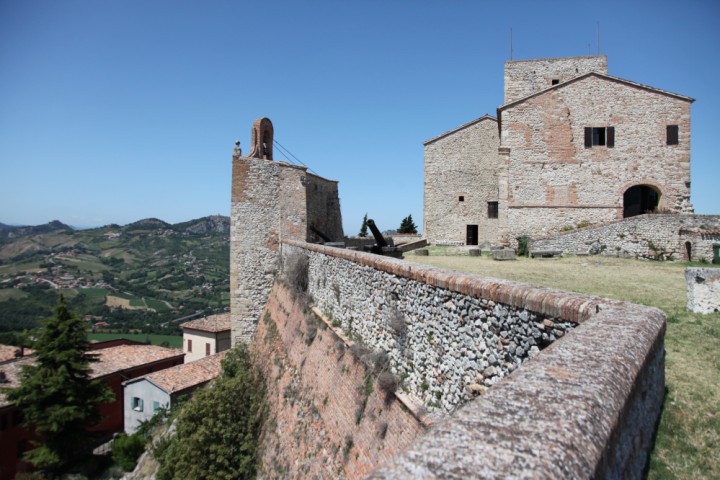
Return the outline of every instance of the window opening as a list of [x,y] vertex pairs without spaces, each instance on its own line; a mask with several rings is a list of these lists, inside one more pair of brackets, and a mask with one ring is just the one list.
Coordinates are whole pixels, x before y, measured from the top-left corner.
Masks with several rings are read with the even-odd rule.
[[464,202],[464,195],[463,197],[462,195],[458,197],[459,202]]
[[491,201],[493,202],[488,202],[487,207],[488,207],[488,211],[487,211],[489,220],[490,219],[497,219],[498,217],[498,202],[496,201]]
[[187,351],[191,353],[192,351],[192,341],[193,340],[189,339],[187,341]]
[[585,147],[590,148],[594,146],[606,146],[610,148],[614,147],[614,127],[585,127]]
[[211,354],[211,347],[210,343],[206,343],[205,355],[208,356]]
[[142,399],[137,397],[133,397],[132,400],[132,409],[135,411],[142,412],[143,410],[143,403],[144,403]]
[[552,79],[551,84],[552,85],[554,86],[555,85],[559,84],[559,79]]
[[679,125],[667,125],[666,130],[667,134],[666,145],[679,145]]
[[467,225],[466,230],[466,245],[478,245],[478,225]]
[[160,409],[160,405],[159,401],[153,401],[153,413],[155,413]]

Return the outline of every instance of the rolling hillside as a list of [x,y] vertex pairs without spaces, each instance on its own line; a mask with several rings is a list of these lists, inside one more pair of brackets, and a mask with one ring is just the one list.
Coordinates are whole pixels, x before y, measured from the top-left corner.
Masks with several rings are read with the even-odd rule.
[[0,332],[15,332],[38,326],[42,319],[50,316],[59,292],[65,295],[74,312],[88,319],[97,329],[151,333],[175,333],[178,325],[171,320],[199,312],[208,314],[225,310],[229,305],[229,217],[211,216],[172,225],[157,219],[146,219],[123,226],[112,225],[86,230],[76,230],[58,221],[35,227],[17,227],[0,224]]

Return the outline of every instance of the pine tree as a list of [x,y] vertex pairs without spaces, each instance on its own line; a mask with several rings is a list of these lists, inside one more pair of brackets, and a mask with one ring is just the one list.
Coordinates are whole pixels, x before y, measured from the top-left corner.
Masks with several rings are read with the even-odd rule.
[[98,407],[100,403],[112,401],[114,395],[102,382],[90,380],[90,362],[95,361],[88,353],[89,345],[85,323],[71,313],[61,294],[54,318],[47,321],[34,344],[36,359],[34,364],[24,366],[20,375],[20,384],[18,388],[8,391],[7,396],[22,413],[23,425],[34,429],[43,439],[36,444],[34,449],[25,453],[24,459],[39,469],[54,473],[61,472],[82,452],[90,437],[85,428],[96,423],[101,419]]
[[403,219],[397,233],[406,234],[417,234],[417,228],[412,218],[412,215],[409,215]]
[[363,219],[360,231],[358,235],[359,237],[364,238],[368,236],[367,213],[366,213],[363,218]]

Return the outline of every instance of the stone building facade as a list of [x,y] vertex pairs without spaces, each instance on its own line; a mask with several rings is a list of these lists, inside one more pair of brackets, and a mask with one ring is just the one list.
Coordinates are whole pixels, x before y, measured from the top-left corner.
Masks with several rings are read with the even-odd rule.
[[543,237],[579,225],[603,223],[657,210],[672,213],[691,213],[690,194],[690,114],[691,98],[608,75],[606,56],[597,56],[505,62],[505,103],[497,109],[497,118],[486,116],[425,142],[425,230],[429,242],[475,245],[483,242],[513,244],[517,236]]
[[249,342],[254,334],[257,322],[279,268],[281,240],[288,239],[317,242],[342,240],[343,236],[337,181],[329,180],[309,173],[305,167],[274,161],[272,157],[273,127],[268,118],[255,120],[252,133],[253,143],[249,156],[243,156],[238,143],[234,153],[232,170],[230,267],[231,283],[231,319],[232,343]]

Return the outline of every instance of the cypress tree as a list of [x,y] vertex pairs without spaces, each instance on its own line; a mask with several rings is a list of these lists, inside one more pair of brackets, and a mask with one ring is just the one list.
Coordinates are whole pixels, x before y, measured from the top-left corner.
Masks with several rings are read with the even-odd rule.
[[360,231],[358,235],[359,237],[364,238],[368,236],[367,213],[366,213],[363,218],[363,219]]

